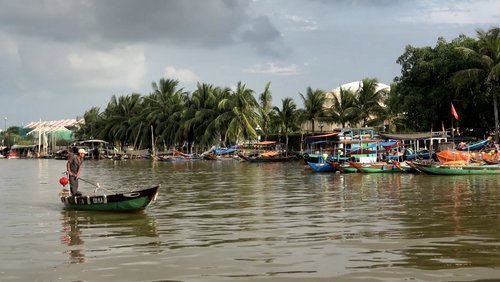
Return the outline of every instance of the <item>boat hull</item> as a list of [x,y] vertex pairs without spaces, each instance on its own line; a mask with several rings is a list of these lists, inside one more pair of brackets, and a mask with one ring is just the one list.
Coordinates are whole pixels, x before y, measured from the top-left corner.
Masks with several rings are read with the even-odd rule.
[[351,166],[357,168],[358,172],[367,173],[386,173],[403,172],[398,168],[395,166],[397,165],[387,163],[367,164],[360,163],[354,162],[350,162]]
[[332,172],[334,171],[334,167],[327,163],[323,162],[316,163],[310,162],[308,162],[308,164],[314,171],[319,172]]
[[249,162],[258,163],[278,162],[282,162],[297,161],[298,157],[294,155],[290,156],[273,156],[269,157],[265,156],[247,156],[240,154],[239,157],[244,160]]
[[486,165],[464,166],[453,166],[433,165],[427,166],[429,165],[417,165],[417,169],[422,172],[429,174],[440,175],[477,175],[500,174],[500,165]]
[[151,188],[125,193],[106,195],[92,195],[72,196],[65,193],[60,193],[60,199],[66,209],[75,210],[98,211],[129,212],[143,209],[156,199],[160,185]]

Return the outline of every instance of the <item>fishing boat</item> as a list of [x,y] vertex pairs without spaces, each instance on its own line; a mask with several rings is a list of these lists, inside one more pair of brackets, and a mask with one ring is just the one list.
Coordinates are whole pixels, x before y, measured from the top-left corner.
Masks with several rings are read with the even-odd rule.
[[300,159],[297,153],[286,150],[281,143],[274,141],[261,141],[253,144],[253,149],[249,154],[241,153],[237,156],[242,160],[250,162],[283,162],[294,161]]
[[380,173],[397,172],[401,172],[401,171],[395,164],[391,163],[384,162],[374,163],[366,164],[368,163],[353,162],[349,162],[352,167],[357,168],[358,172],[367,173]]
[[264,154],[258,154],[246,156],[246,155],[241,154],[237,155],[243,160],[250,162],[284,162],[295,161],[299,159],[299,157],[295,154],[279,153],[281,154],[271,154],[268,153]]
[[500,165],[496,164],[492,165],[484,164],[480,164],[459,162],[452,162],[454,163],[433,164],[431,165],[427,164],[413,163],[419,171],[429,174],[440,175],[459,175],[482,174],[500,174]]
[[129,212],[143,209],[156,199],[160,185],[150,188],[123,193],[91,195],[82,195],[76,196],[70,195],[69,191],[65,189],[59,194],[61,202],[63,203],[66,209],[75,210],[101,211],[124,212]]
[[485,147],[489,144],[491,140],[490,139],[486,139],[475,143],[470,144],[462,143],[457,147],[457,150],[464,151],[470,151],[479,150]]
[[391,162],[399,169],[403,172],[416,172],[417,170],[412,166],[410,161],[405,161],[401,162],[394,160]]
[[332,172],[334,171],[334,167],[329,164],[330,163],[324,162],[318,162],[316,163],[312,162],[308,162],[308,164],[314,171],[319,172]]
[[327,160],[327,163],[331,165],[334,169],[334,171],[338,171],[344,173],[355,173],[359,171],[348,162],[342,161],[341,162],[332,160]]

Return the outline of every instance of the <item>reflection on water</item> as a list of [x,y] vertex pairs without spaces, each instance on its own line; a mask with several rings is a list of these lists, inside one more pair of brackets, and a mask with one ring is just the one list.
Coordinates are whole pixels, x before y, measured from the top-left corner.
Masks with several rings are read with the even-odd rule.
[[[250,164],[230,160],[175,163],[143,161],[90,161],[85,163],[84,177],[111,191],[122,192],[135,188],[162,184],[157,200],[143,212],[129,214],[71,211],[63,210],[57,198],[56,184],[65,163],[48,160],[41,162],[17,162],[0,168],[8,172],[3,180],[0,201],[0,228],[4,239],[0,243],[0,271],[5,281],[78,281],[255,281],[419,281],[469,281],[500,278],[500,231],[499,227],[500,193],[496,176],[433,176],[414,174],[319,174],[306,169],[299,163]],[[34,177],[25,179],[15,174],[19,171]],[[29,258],[33,263],[21,269],[20,265]],[[93,187],[82,186],[82,191],[93,191]],[[21,201],[25,204],[23,209],[16,208]]]
[[85,258],[84,251],[82,246],[84,242],[80,237],[81,233],[79,225],[78,218],[74,213],[65,212],[63,215],[63,235],[61,239],[61,242],[71,247],[67,252],[70,257],[69,263],[73,264],[76,263],[81,263],[85,262]]
[[144,248],[148,248],[148,252],[154,252],[159,242],[144,244],[143,245],[136,243],[132,245],[116,244],[122,238],[135,239],[138,237],[158,237],[158,232],[155,220],[142,211],[131,213],[114,213],[83,211],[76,211],[64,210],[61,212],[62,232],[61,243],[67,245],[68,249],[65,252],[69,254],[70,258],[69,264],[81,263],[85,263],[85,252],[90,253],[103,250],[93,249],[85,244],[84,238],[88,238],[93,241],[97,238],[106,238],[109,242],[109,248],[119,249],[132,247],[139,252]]

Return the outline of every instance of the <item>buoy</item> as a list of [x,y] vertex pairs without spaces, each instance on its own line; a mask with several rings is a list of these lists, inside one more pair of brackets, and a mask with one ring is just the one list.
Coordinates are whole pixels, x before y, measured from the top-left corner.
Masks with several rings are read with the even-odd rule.
[[59,179],[59,183],[63,186],[66,186],[69,182],[68,178],[65,176],[64,176]]

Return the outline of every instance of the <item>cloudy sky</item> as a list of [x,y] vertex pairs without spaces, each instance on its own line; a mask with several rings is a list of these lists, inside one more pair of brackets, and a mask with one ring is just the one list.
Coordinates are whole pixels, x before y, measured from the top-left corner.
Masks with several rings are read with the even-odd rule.
[[233,88],[239,80],[258,94],[262,92],[266,83],[270,81],[274,105],[281,105],[281,98],[292,97],[301,108],[302,101],[298,93],[305,93],[307,88],[330,90],[342,84],[368,77],[377,78],[381,83],[390,84],[400,73],[400,66],[395,62],[407,45],[419,47],[434,46],[439,36],[449,41],[463,34],[474,37],[478,28],[486,30],[500,23],[500,1],[491,0],[240,0],[20,0],[0,0],[0,117],[7,126],[21,125],[41,119],[46,121],[75,118],[94,106],[104,110],[112,95],[127,95],[133,93],[150,94],[152,82],[164,77],[177,79],[185,91],[193,92],[198,81]]

